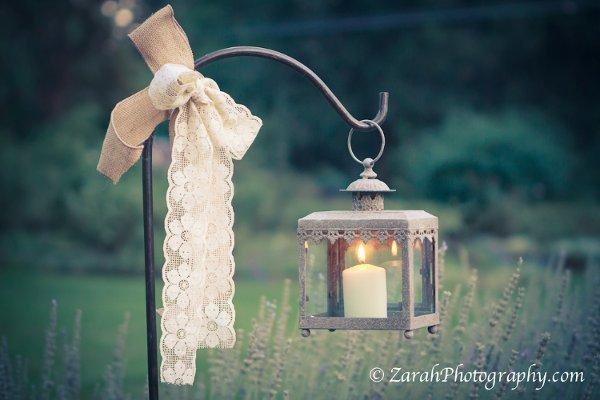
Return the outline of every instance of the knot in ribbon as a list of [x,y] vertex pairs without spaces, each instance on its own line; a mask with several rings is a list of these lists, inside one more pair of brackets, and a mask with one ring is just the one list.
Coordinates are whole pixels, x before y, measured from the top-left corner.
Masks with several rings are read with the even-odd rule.
[[162,296],[164,309],[161,321],[161,381],[175,384],[192,384],[194,379],[196,349],[209,347],[232,348],[235,342],[233,297],[234,289],[233,229],[232,185],[233,159],[241,159],[254,140],[262,124],[261,120],[220,90],[216,83],[194,70],[193,55],[186,36],[174,17],[172,7],[166,6],[151,16],[129,35],[154,74],[149,87],[119,102],[112,111],[97,170],[115,182],[140,159],[144,141],[149,138],[157,125],[168,118],[172,146],[171,163],[168,169],[167,213],[165,221],[166,238],[163,247],[165,258],[162,274],[165,285]]
[[[211,100],[205,92],[207,90],[216,90],[208,87],[209,83],[215,83],[209,79],[205,78],[198,72],[180,64],[166,63],[155,74],[149,86],[148,91],[149,96],[152,103],[155,108],[161,110],[170,110],[180,107],[191,100],[199,104],[210,104]],[[213,96],[218,95],[213,92]]]

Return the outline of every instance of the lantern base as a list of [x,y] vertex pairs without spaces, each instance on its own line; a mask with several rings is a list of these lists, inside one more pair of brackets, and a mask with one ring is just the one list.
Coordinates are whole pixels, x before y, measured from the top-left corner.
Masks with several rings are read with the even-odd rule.
[[398,312],[390,312],[387,318],[356,318],[334,317],[330,316],[325,313],[309,316],[304,316],[299,318],[299,328],[302,330],[319,329],[336,330],[388,330],[397,331],[412,330],[439,325],[440,321],[439,313],[434,313],[426,315],[411,317]]

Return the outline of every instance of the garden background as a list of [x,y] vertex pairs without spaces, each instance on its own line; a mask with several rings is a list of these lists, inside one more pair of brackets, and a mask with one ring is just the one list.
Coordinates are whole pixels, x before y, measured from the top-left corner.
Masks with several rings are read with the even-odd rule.
[[[350,198],[338,192],[361,172],[346,152],[347,127],[306,79],[276,63],[249,58],[220,61],[200,71],[263,119],[264,125],[255,143],[235,171],[237,327],[247,332],[229,361],[244,373],[235,392],[221,392],[212,372],[225,362],[213,353],[213,363],[200,351],[199,392],[215,397],[300,397],[331,392],[385,397],[396,391],[429,391],[424,385],[384,388],[371,386],[359,367],[345,380],[334,374],[349,354],[343,346],[356,341],[384,345],[393,338],[401,363],[416,362],[409,354],[438,354],[435,362],[473,361],[485,351],[491,361],[501,344],[481,342],[500,312],[511,332],[512,314],[518,315],[521,338],[506,339],[496,365],[509,365],[511,350],[526,362],[525,349],[568,347],[572,340],[580,344],[573,354],[591,354],[590,373],[598,373],[598,347],[586,348],[598,332],[598,296],[591,302],[600,253],[600,28],[598,3],[583,1],[484,2],[480,1],[276,1],[246,2],[224,0],[171,2],[197,56],[233,45],[256,45],[286,52],[315,70],[355,115],[365,119],[375,115],[378,91],[390,91],[390,113],[384,127],[388,144],[376,172],[397,192],[387,199],[387,208],[424,209],[440,217],[440,236],[447,244],[443,286],[448,292],[447,340],[464,335],[463,344],[417,335],[412,344],[404,344],[395,333],[373,336],[338,333],[298,339],[296,320],[296,220],[315,210],[350,209]],[[0,49],[4,56],[0,68],[0,227],[0,367],[4,368],[1,393],[42,392],[49,398],[122,398],[143,396],[146,367],[140,168],[136,165],[115,187],[94,170],[113,104],[150,83],[151,74],[126,34],[165,2],[144,0],[97,1],[79,0],[44,2],[25,0],[0,4]],[[164,199],[169,151],[167,131],[163,123],[155,141],[155,203],[157,266],[162,266]],[[329,371],[332,379],[294,376],[285,362],[261,364],[263,359],[279,359],[286,345],[290,354],[313,354],[294,366],[304,371]],[[356,137],[363,156],[374,153],[379,143],[375,134]],[[573,323],[558,332],[546,332],[542,320],[555,330],[558,321]],[[363,385],[348,393],[338,391],[353,380]],[[342,346],[325,357],[314,353],[319,348]],[[264,377],[271,384],[268,394],[255,386]],[[571,365],[557,356],[551,360],[558,369]],[[589,385],[573,389],[579,397],[592,390]],[[267,357],[255,357],[259,341]],[[255,377],[249,365],[263,365]],[[58,309],[57,322],[48,316]]]

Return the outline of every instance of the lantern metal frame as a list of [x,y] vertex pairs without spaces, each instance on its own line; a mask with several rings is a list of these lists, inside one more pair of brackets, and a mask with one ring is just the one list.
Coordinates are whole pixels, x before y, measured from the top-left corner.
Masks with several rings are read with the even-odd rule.
[[[158,400],[159,396],[158,387],[159,378],[158,369],[155,292],[154,232],[153,209],[152,166],[152,152],[153,134],[143,143],[142,162],[142,187],[144,235],[145,275],[146,319],[148,374],[148,395],[150,400]],[[276,61],[289,67],[303,75],[322,93],[333,108],[348,125],[359,131],[368,131],[373,129],[373,125],[359,120],[353,117],[330,89],[313,71],[297,60],[285,54],[273,50],[251,46],[239,46],[222,49],[207,54],[195,61],[194,66],[198,69],[219,60],[237,57],[256,57]],[[385,121],[388,110],[388,92],[379,92],[379,110],[372,120],[377,124],[381,124]]]
[[[304,337],[310,336],[310,329],[384,330],[396,330],[405,332],[405,337],[410,338],[414,329],[428,327],[431,333],[435,332],[440,321],[437,284],[438,280],[438,272],[436,256],[438,252],[438,218],[424,211],[406,211],[376,210],[374,211],[328,211],[312,213],[298,221],[299,275],[300,295],[299,310],[299,327]],[[402,250],[402,299],[406,301],[398,312],[385,318],[349,318],[341,316],[331,316],[326,313],[319,315],[306,315],[307,296],[306,291],[306,261],[307,247],[324,241],[333,246],[340,239],[348,245],[357,239],[365,243],[371,240],[376,240],[383,244],[390,240],[395,240]],[[432,257],[431,263],[432,267],[433,313],[415,316],[414,282],[415,276],[413,267],[414,255],[414,243],[418,239],[423,242],[428,238],[434,246],[428,257]],[[335,296],[331,282],[339,280],[342,271],[332,271],[328,264],[327,278],[328,286],[327,298],[332,300]]]

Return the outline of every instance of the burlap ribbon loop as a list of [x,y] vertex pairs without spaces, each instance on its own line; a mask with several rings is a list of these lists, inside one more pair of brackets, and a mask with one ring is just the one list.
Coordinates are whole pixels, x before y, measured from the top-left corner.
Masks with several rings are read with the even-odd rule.
[[234,289],[233,229],[232,185],[233,159],[242,158],[263,123],[245,107],[235,103],[229,95],[220,91],[217,84],[193,69],[193,55],[185,33],[174,18],[172,7],[166,6],[150,17],[129,35],[155,75],[148,87],[118,103],[113,110],[97,169],[115,183],[140,157],[144,142],[159,123],[168,118],[172,147],[172,159],[168,170],[167,213],[165,221],[166,236],[163,248],[165,259],[162,275],[165,282],[162,297],[164,310],[161,321],[162,335],[160,343],[162,381],[177,384],[193,384],[196,348],[212,347],[229,348],[235,344],[233,295]]

